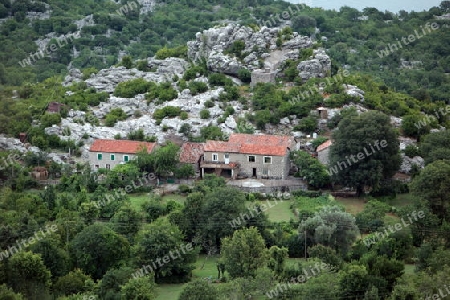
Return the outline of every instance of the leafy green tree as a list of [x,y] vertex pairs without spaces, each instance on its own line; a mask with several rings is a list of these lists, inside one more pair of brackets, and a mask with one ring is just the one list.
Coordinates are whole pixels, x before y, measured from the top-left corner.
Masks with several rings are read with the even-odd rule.
[[[135,251],[135,256],[140,266],[144,265],[149,266],[154,273],[156,281],[171,277],[173,279],[177,277],[182,280],[187,279],[194,268],[193,264],[196,260],[198,252],[192,245],[184,243],[184,235],[178,227],[169,223],[169,221],[160,219],[149,225],[146,230],[142,231],[137,238],[137,245]],[[161,260],[164,260],[164,264],[161,264]],[[169,258],[167,263],[165,258]]]
[[122,58],[121,63],[125,68],[130,69],[133,67],[133,62],[131,57],[129,56],[125,56],[123,57]]
[[20,294],[15,293],[14,291],[5,284],[1,284],[3,285],[0,285],[0,299],[11,300],[24,300],[23,296]]
[[125,204],[115,213],[112,219],[112,228],[118,233],[126,237],[130,241],[132,241],[134,237],[140,229],[141,223],[141,217],[138,211],[128,204]]
[[58,113],[46,113],[41,117],[40,122],[41,120],[41,126],[45,128],[46,127],[50,127],[54,124],[59,124],[61,121],[61,115]]
[[264,240],[258,232],[256,228],[251,227],[235,231],[233,234],[232,238],[226,237],[222,239],[222,243],[221,254],[225,264],[225,268],[232,278],[243,277],[256,276],[256,270],[265,265],[267,257],[267,252]]
[[214,285],[202,279],[198,279],[189,283],[185,286],[178,299],[181,300],[214,300],[218,299],[218,292]]
[[76,269],[70,272],[66,275],[59,278],[58,279],[55,284],[54,287],[55,294],[60,295],[69,295],[73,294],[86,292],[88,290],[87,281],[93,281],[89,276],[84,274],[80,269]]
[[128,241],[123,237],[115,232],[107,226],[98,224],[94,224],[85,228],[85,229],[76,235],[70,244],[70,252],[76,266],[83,270],[86,274],[90,275],[94,279],[99,279],[105,274],[108,269],[117,265],[129,256],[130,246]]
[[193,166],[191,165],[193,164],[183,164],[175,170],[176,177],[179,178],[184,178],[189,179],[187,178],[192,177],[195,175],[195,171]]
[[152,300],[156,299],[157,295],[156,291],[156,287],[153,274],[138,278],[133,278],[129,280],[126,284],[122,286],[121,291],[122,295],[122,299],[127,300]]
[[[370,111],[355,117],[349,116],[343,118],[339,125],[339,129],[333,133],[334,143],[330,149],[330,165],[334,167],[332,178],[336,183],[355,188],[358,194],[362,193],[365,186],[371,187],[375,191],[379,189],[382,180],[391,178],[399,168],[401,161],[399,151],[399,144],[396,132],[390,123],[390,118],[382,113],[374,111]],[[374,144],[378,142],[381,146],[377,148]],[[358,155],[362,153],[362,159]]]
[[8,269],[7,273],[8,279],[8,285],[12,287],[14,291],[22,294],[27,299],[37,300],[45,298],[48,294],[51,283],[50,279],[51,275],[50,271],[45,266],[40,256],[40,255],[27,251],[22,251],[11,257],[8,261]]
[[387,204],[376,200],[369,200],[369,201],[364,208],[364,210],[356,215],[356,223],[361,231],[367,233],[376,231],[384,226],[384,220],[385,214],[389,212],[390,208]]
[[165,146],[157,149],[152,153],[152,158],[153,168],[156,174],[161,175],[168,175],[172,172],[174,172],[179,161],[178,155],[179,147],[173,143],[169,143]]
[[234,188],[226,187],[219,187],[204,195],[207,200],[203,208],[201,217],[198,221],[201,225],[199,232],[203,243],[213,245],[218,248],[220,248],[220,240],[225,237],[231,235],[235,229],[233,227],[232,220],[241,220],[241,214],[246,213],[244,193]]
[[305,178],[309,185],[316,188],[320,188],[325,186],[330,183],[330,177],[325,168],[320,162],[305,151],[297,151],[291,153],[291,158],[296,166],[299,168],[298,175]]
[[105,125],[109,127],[113,127],[116,122],[119,121],[125,120],[127,117],[127,116],[124,111],[120,108],[113,108],[105,117]]
[[363,266],[354,263],[348,265],[340,272],[339,277],[339,289],[341,297],[346,298],[363,299],[365,293],[368,289],[369,285],[369,276],[367,269]]
[[268,266],[275,274],[280,275],[284,270],[287,258],[288,258],[288,249],[284,247],[280,248],[277,246],[272,246],[269,250],[269,259]]
[[345,254],[349,251],[351,246],[356,239],[359,233],[359,230],[355,223],[355,218],[338,206],[325,206],[320,211],[315,213],[314,216],[307,219],[301,222],[299,228],[299,235],[303,237],[306,231],[306,238],[312,245],[319,244],[330,247],[339,253]]
[[70,256],[64,247],[59,237],[55,235],[56,236],[47,236],[43,239],[32,245],[31,245],[30,249],[34,252],[32,253],[40,254],[43,262],[47,269],[51,272],[52,276],[57,277],[63,276],[70,270],[71,264]]
[[426,200],[427,203],[432,212],[442,220],[449,216],[450,195],[449,191],[450,187],[450,162],[448,161],[437,160],[426,166],[419,175],[415,177],[410,187],[412,194]]
[[423,137],[419,147],[421,155],[425,159],[425,164],[429,164],[436,160],[444,160],[450,158],[450,130],[444,130],[446,131],[441,131],[429,134]]
[[102,278],[98,285],[98,293],[99,299],[118,300],[122,300],[121,293],[121,289],[130,279],[135,271],[135,269],[128,266],[123,266],[119,268],[110,268]]
[[420,136],[424,135],[429,133],[430,129],[430,125],[422,126],[421,127],[421,122],[424,118],[423,115],[417,115],[419,114],[415,115],[407,115],[403,117],[402,122],[401,128],[403,132],[404,135],[417,138]]

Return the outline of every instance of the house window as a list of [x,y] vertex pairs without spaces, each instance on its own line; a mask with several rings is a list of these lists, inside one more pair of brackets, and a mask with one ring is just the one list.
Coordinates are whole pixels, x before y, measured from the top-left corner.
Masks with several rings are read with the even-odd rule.
[[123,161],[126,162],[130,161],[129,160],[129,156],[128,155],[124,155],[123,157]]
[[264,162],[264,164],[271,164],[272,162],[272,157],[268,156],[264,156],[263,160]]
[[115,155],[113,154],[110,155],[110,160],[113,161],[115,160]]
[[218,161],[218,155],[219,154],[215,153],[213,154],[212,155],[212,160],[214,161]]
[[269,171],[268,168],[263,168],[262,171],[262,175],[267,175],[265,176],[269,175]]
[[106,169],[109,170],[110,170],[110,164],[106,164]]
[[95,169],[99,169],[99,165],[95,165]]
[[97,159],[100,160],[102,160],[102,153],[98,153],[97,155]]
[[255,162],[256,161],[255,156],[248,156],[248,161],[251,162]]

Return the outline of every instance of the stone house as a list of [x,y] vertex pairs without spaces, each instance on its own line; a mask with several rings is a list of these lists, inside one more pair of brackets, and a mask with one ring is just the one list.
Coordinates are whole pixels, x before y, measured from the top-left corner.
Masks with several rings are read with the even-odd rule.
[[289,156],[295,145],[293,137],[287,136],[263,135],[240,134],[236,133],[230,135],[228,142],[218,141],[207,141],[204,147],[204,156],[200,166],[203,178],[204,174],[213,173],[217,175],[235,179],[238,177],[248,177],[260,179],[286,179],[289,173],[291,163]]
[[180,151],[179,157],[180,163],[188,164],[192,165],[196,173],[197,177],[200,175],[200,163],[203,157],[204,151],[204,143],[202,143],[186,142],[182,144]]
[[328,165],[329,163],[330,146],[332,145],[332,141],[331,140],[327,140],[327,141],[318,146],[316,150],[318,160],[324,165]]
[[250,86],[253,87],[257,85],[257,83],[275,83],[276,73],[270,70],[272,69],[269,68],[265,68],[264,70],[258,69],[254,70],[251,74],[251,81]]
[[123,140],[96,139],[89,149],[89,163],[92,169],[96,170],[100,168],[113,169],[116,165],[125,163],[135,158],[137,153],[146,147],[148,153],[151,153],[154,149],[156,144],[147,142]]

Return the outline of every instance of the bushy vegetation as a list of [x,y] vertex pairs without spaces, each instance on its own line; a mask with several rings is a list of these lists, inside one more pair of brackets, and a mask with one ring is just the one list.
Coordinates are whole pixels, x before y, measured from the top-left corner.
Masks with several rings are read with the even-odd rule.
[[166,106],[160,109],[156,109],[153,115],[153,118],[157,120],[161,120],[165,118],[166,117],[170,117],[168,118],[179,116],[181,112],[181,109],[178,107],[170,106]]
[[150,90],[155,84],[151,82],[149,82],[141,78],[137,78],[139,79],[134,79],[132,80],[119,83],[114,91],[114,96],[118,97],[131,98],[138,94],[144,94]]
[[117,121],[121,121],[126,119],[127,117],[127,116],[124,111],[120,108],[114,108],[116,109],[112,109],[105,117],[105,125],[109,127],[113,127]]

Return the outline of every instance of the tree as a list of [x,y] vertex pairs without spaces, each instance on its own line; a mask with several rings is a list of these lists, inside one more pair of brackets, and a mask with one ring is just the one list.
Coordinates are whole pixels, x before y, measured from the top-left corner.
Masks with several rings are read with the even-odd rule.
[[176,167],[179,162],[178,154],[179,148],[178,146],[170,142],[166,146],[156,149],[152,155],[153,159],[153,168],[156,174],[161,175],[168,176],[171,172],[175,171]]
[[442,220],[443,220],[449,216],[450,202],[450,161],[446,160],[445,161],[437,160],[426,166],[419,175],[414,178],[410,188],[412,194],[426,200],[431,211]]
[[264,240],[258,232],[256,228],[251,227],[235,231],[232,238],[227,237],[222,239],[222,245],[221,254],[225,264],[225,268],[232,278],[243,277],[255,277],[257,269],[265,265],[267,254]]
[[304,177],[310,186],[316,188],[320,188],[325,186],[330,183],[330,177],[326,170],[324,165],[305,151],[296,151],[291,153],[291,158],[295,164],[299,169],[298,173],[300,177]]
[[178,299],[181,300],[214,300],[218,299],[218,293],[214,285],[202,279],[198,279],[188,283],[186,286],[185,286]]
[[[184,241],[184,235],[178,227],[172,224],[166,219],[162,220],[160,219],[150,224],[147,229],[141,232],[137,238],[137,246],[135,250],[135,257],[140,265],[149,266],[154,273],[156,282],[165,277],[178,277],[182,280],[185,280],[194,268],[193,264],[196,260],[198,251],[192,248],[192,243],[189,248]],[[159,263],[164,259],[164,264]],[[166,263],[166,257],[170,258]]]
[[396,132],[390,123],[390,118],[385,114],[375,111],[370,111],[356,116],[347,116],[343,118],[339,124],[339,129],[334,132],[333,136],[334,142],[330,149],[330,160],[332,180],[337,183],[355,188],[358,194],[362,193],[365,187],[369,187],[376,191],[380,188],[380,184],[383,180],[391,178],[400,167],[401,160],[399,152],[399,144]]
[[[425,118],[421,115],[417,114],[418,115],[407,115],[403,117],[401,127],[404,135],[417,138],[430,132],[430,125],[421,126],[421,120]],[[437,122],[432,122],[435,123]]]
[[54,287],[55,294],[60,295],[69,295],[78,293],[82,293],[87,291],[87,287],[86,282],[92,280],[89,276],[84,274],[80,269],[76,269],[70,272],[66,275],[59,278],[58,279],[55,284]]
[[127,69],[131,69],[133,66],[133,62],[131,57],[129,56],[123,56],[122,59],[121,64]]
[[189,179],[189,177],[191,177],[195,175],[195,171],[193,166],[191,165],[193,164],[183,164],[175,170],[176,177],[179,178],[184,178]]
[[141,223],[141,216],[130,204],[126,204],[120,208],[118,212],[115,213],[112,219],[112,225],[114,230],[118,233],[126,237],[130,241],[132,241],[134,237],[140,229]]
[[130,249],[130,244],[125,238],[115,232],[106,225],[95,224],[85,228],[85,229],[76,235],[70,244],[70,252],[76,266],[80,268],[94,279],[100,279],[106,272],[110,268],[120,264],[121,260],[128,258]]
[[369,278],[367,270],[364,266],[358,265],[353,263],[346,266],[344,270],[340,272],[339,277],[339,287],[340,293],[342,298],[362,299],[369,286]]
[[358,228],[355,223],[355,218],[341,208],[336,206],[325,206],[320,211],[315,213],[314,216],[302,221],[299,226],[299,235],[304,236],[306,230],[306,237],[313,245],[320,244],[327,246],[335,250],[336,252],[344,254],[348,252],[351,246],[356,239],[359,233]]
[[241,214],[246,212],[244,194],[240,191],[234,188],[227,187],[215,188],[204,196],[207,200],[203,208],[201,218],[197,220],[201,225],[199,232],[202,242],[207,243],[220,249],[220,240],[225,237],[229,236],[233,233],[234,229],[230,224],[230,221],[236,219],[240,220]]
[[121,289],[122,299],[127,300],[153,300],[157,297],[155,281],[154,280],[154,274],[138,278],[133,278],[128,281],[125,285],[123,285]]
[[22,251],[11,257],[8,262],[8,269],[7,273],[8,279],[8,285],[12,287],[14,291],[23,294],[28,299],[34,300],[45,299],[48,293],[51,282],[50,280],[51,276],[50,271],[45,266],[40,256],[40,255],[27,251]]
[[15,293],[14,291],[5,284],[1,284],[3,285],[0,285],[0,299],[11,300],[24,300],[23,296],[20,294]]
[[54,277],[59,277],[67,274],[70,269],[71,262],[70,257],[68,253],[64,248],[64,246],[61,242],[59,236],[46,236],[45,238],[32,245],[31,245],[30,249],[36,254],[40,254],[41,257],[44,264]]
[[420,152],[425,161],[425,164],[429,164],[436,160],[441,160],[450,158],[450,130],[444,130],[446,131],[441,131],[429,134],[423,137],[420,144]]
[[270,269],[277,275],[279,275],[284,271],[286,260],[288,257],[288,249],[284,247],[280,248],[277,246],[272,246],[269,250],[269,257],[270,257],[268,265],[269,269]]

